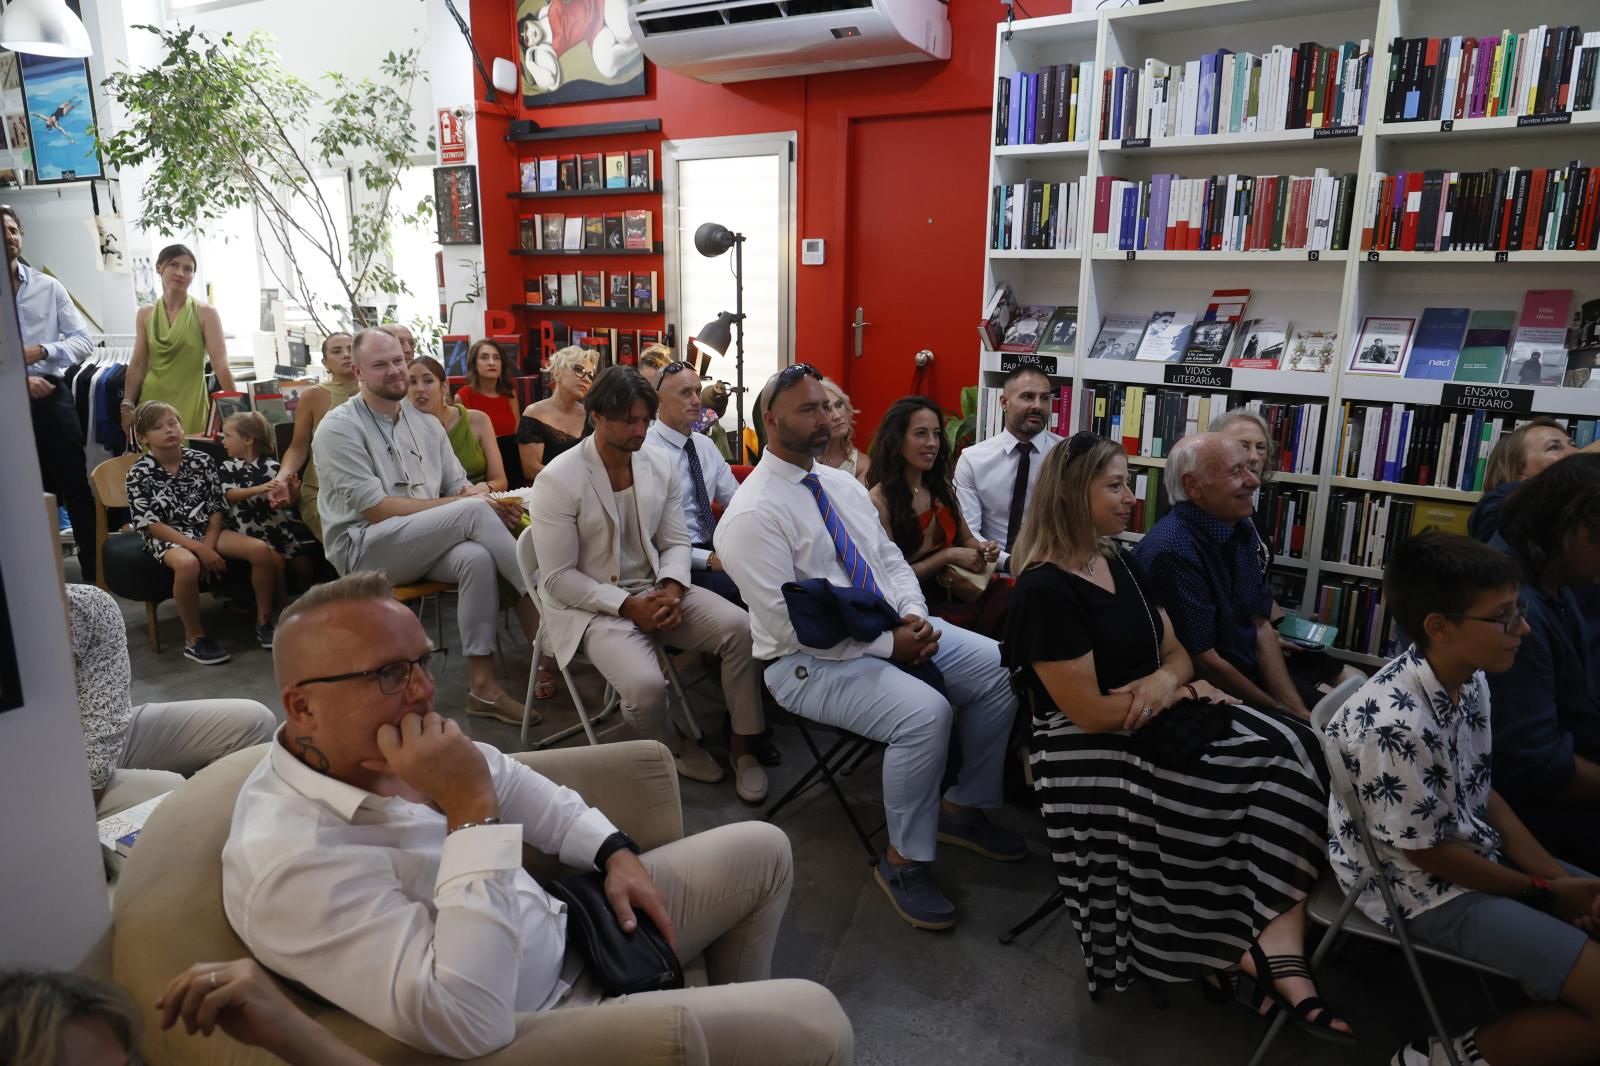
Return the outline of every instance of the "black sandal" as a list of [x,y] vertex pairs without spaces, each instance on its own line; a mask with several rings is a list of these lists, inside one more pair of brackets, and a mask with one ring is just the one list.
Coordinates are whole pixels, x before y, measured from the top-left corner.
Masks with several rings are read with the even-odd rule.
[[1237,1004],[1269,1021],[1279,1009],[1277,1004],[1262,994],[1253,978],[1239,970],[1219,970],[1200,980],[1203,997],[1208,1003],[1221,1006]]
[[[1354,1035],[1333,1028],[1333,1021],[1344,1021],[1323,999],[1314,994],[1293,1004],[1275,986],[1276,979],[1300,977],[1312,980],[1312,975],[1304,957],[1284,955],[1266,956],[1258,944],[1252,944],[1248,952],[1256,970],[1255,986],[1258,996],[1265,996],[1288,1013],[1289,1019],[1296,1027],[1314,1037],[1336,1044],[1351,1045],[1358,1043]],[[1310,1016],[1318,1011],[1316,1018]]]

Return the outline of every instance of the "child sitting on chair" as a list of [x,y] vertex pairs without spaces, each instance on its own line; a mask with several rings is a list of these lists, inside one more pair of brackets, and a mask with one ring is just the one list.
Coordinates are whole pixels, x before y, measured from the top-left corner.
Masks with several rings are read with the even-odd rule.
[[[1388,610],[1414,642],[1346,701],[1325,727],[1342,757],[1397,907],[1410,933],[1418,940],[1507,973],[1540,1002],[1453,1039],[1458,1063],[1506,1066],[1590,1062],[1600,1055],[1600,951],[1589,939],[1600,927],[1600,881],[1550,856],[1490,785],[1490,696],[1484,673],[1508,670],[1526,633],[1515,566],[1509,558],[1466,537],[1427,531],[1393,550],[1383,580]],[[1329,799],[1329,860],[1344,891],[1365,884],[1357,903],[1364,915],[1389,928],[1392,924],[1352,816],[1336,788]],[[1391,1066],[1445,1066],[1451,1057],[1437,1038],[1427,1037],[1400,1048]]]
[[138,406],[132,424],[139,444],[148,452],[129,468],[125,483],[133,526],[143,535],[146,550],[173,572],[173,598],[185,630],[185,657],[206,666],[227,662],[231,655],[205,633],[199,614],[200,582],[224,575],[228,558],[249,561],[257,608],[256,637],[263,648],[272,648],[274,608],[284,595],[284,560],[268,543],[222,527],[227,506],[215,462],[206,453],[184,446],[185,436],[177,410],[164,402],[150,401]]
[[268,496],[279,471],[270,423],[258,412],[241,412],[228,417],[223,424],[222,444],[228,458],[221,466],[220,478],[229,509],[224,521],[227,528],[268,543],[304,580],[310,577],[301,536],[297,531],[293,513],[285,507],[274,507]]

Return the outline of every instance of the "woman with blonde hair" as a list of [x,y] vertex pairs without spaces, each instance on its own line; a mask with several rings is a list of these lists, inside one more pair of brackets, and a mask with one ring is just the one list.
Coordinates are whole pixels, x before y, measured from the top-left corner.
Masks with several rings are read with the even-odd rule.
[[568,346],[557,351],[551,356],[549,370],[552,387],[550,395],[528,406],[523,412],[517,435],[520,459],[524,477],[530,485],[549,462],[578,443],[592,431],[582,403],[596,374],[596,356],[594,351],[577,346]]
[[855,418],[860,412],[854,408],[848,396],[836,382],[824,377],[821,382],[827,395],[827,407],[833,428],[827,449],[818,460],[824,464],[849,473],[866,486],[869,465],[866,456],[857,449],[853,442]]
[[1081,942],[1091,996],[1103,982],[1122,990],[1139,979],[1170,982],[1204,980],[1211,999],[1233,996],[1265,1014],[1275,1002],[1299,1026],[1338,1042],[1353,1042],[1348,1025],[1317,997],[1303,958],[1305,902],[1326,857],[1327,785],[1316,735],[1300,721],[1243,706],[1194,676],[1193,665],[1137,564],[1113,539],[1125,530],[1135,502],[1121,445],[1081,431],[1049,453],[1042,465],[1011,560],[1017,578],[1002,652],[1033,723],[1031,763],[1063,894]]
[[[1469,515],[1468,530],[1473,539],[1486,543],[1500,530],[1502,505],[1513,490],[1523,482],[1541,473],[1560,460],[1579,451],[1562,425],[1551,416],[1538,416],[1499,438],[1487,459],[1482,496]],[[1588,452],[1600,448],[1598,441],[1581,450]]]
[[515,388],[511,383],[500,347],[492,339],[484,338],[473,344],[468,352],[466,382],[457,392],[455,398],[457,404],[486,415],[490,421],[493,435],[510,435],[516,432],[518,423]]
[[1236,441],[1245,449],[1250,469],[1264,485],[1276,470],[1277,455],[1267,423],[1261,416],[1247,408],[1240,407],[1227,410],[1213,419],[1209,427],[1209,431],[1223,434]]
[[670,348],[662,344],[651,344],[643,349],[639,355],[637,365],[639,371],[652,386],[660,389],[661,374],[665,367],[674,362],[675,358]]

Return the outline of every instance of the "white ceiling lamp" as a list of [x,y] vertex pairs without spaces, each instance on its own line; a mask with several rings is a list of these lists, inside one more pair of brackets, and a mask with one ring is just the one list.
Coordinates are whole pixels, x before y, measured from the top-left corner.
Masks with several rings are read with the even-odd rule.
[[89,57],[93,51],[89,34],[80,18],[69,9],[64,0],[12,0],[0,18],[0,46],[15,52],[58,57]]

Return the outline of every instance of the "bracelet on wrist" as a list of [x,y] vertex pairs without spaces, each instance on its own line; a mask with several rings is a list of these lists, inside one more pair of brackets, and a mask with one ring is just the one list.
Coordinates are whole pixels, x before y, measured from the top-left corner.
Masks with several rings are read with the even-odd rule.
[[1199,699],[1197,690],[1192,683],[1185,683],[1182,687],[1188,694],[1191,699]]
[[447,835],[453,834],[462,830],[478,827],[500,825],[502,820],[498,817],[488,817],[483,819],[464,823],[451,827],[447,831]]

